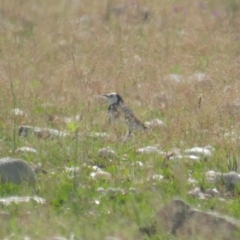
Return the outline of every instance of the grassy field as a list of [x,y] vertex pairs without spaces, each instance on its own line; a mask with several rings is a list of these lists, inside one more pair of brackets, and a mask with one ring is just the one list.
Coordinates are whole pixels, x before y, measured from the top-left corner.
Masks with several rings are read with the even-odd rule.
[[[157,210],[173,198],[181,198],[196,207],[206,210],[213,210],[236,218],[240,217],[239,199],[237,193],[225,202],[216,198],[202,201],[187,195],[192,186],[186,180],[191,177],[197,180],[197,185],[205,189],[212,186],[205,179],[205,172],[209,170],[229,172],[228,158],[237,159],[239,154],[239,128],[240,106],[239,87],[240,63],[240,39],[239,26],[240,3],[236,0],[194,1],[190,0],[152,1],[138,1],[139,5],[148,7],[150,13],[148,21],[143,21],[134,8],[133,0],[124,2],[91,0],[73,1],[35,1],[31,0],[19,1],[8,0],[0,2],[0,109],[0,156],[18,157],[35,164],[41,163],[48,174],[40,174],[36,189],[25,186],[0,185],[0,197],[16,195],[37,195],[46,199],[46,205],[40,205],[34,202],[8,206],[2,206],[1,212],[9,212],[10,219],[0,218],[1,226],[0,233],[1,239],[44,239],[49,239],[54,236],[61,236],[70,239],[105,239],[109,236],[119,239],[137,239],[139,227],[150,225]],[[121,140],[127,129],[124,123],[109,127],[107,123],[107,102],[98,95],[113,92],[118,92],[141,120],[146,121],[158,118],[164,122],[167,127],[137,134],[125,144]],[[216,149],[214,157],[205,161],[195,162],[190,160],[168,161],[156,154],[144,155],[135,153],[138,148],[158,145],[165,153],[175,148],[183,149],[199,146],[211,145]],[[25,138],[15,135],[20,124],[42,127],[47,127],[81,133],[82,137],[78,140],[71,138],[39,139],[33,136]],[[61,124],[49,122],[49,115],[66,116],[81,115],[82,120],[78,123]],[[99,166],[112,176],[110,180],[92,179],[93,166]],[[103,159],[98,157],[98,149],[110,146],[118,156],[112,159]],[[118,3],[130,4],[127,13],[117,17],[110,9]],[[37,149],[37,154],[16,154],[15,149],[22,146],[28,146]],[[20,108],[27,114],[23,120],[11,114],[13,108]],[[88,133],[105,132],[111,137],[105,138],[92,138]],[[66,168],[76,166],[80,171],[73,178]],[[163,174],[164,180],[155,180],[150,177],[156,174]],[[235,138],[226,138],[226,133],[234,132]],[[165,239],[162,235],[150,239]]]

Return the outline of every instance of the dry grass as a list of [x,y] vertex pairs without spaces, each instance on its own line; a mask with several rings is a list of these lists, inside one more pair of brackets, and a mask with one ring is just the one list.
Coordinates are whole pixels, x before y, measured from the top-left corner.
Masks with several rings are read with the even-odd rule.
[[[125,100],[143,121],[160,117],[166,124],[166,130],[160,129],[143,136],[139,135],[126,145],[116,142],[114,137],[109,141],[83,141],[80,145],[79,153],[84,162],[95,163],[97,148],[109,145],[115,148],[120,156],[126,153],[133,163],[136,159],[147,161],[135,156],[135,149],[140,146],[159,144],[165,151],[175,147],[186,147],[212,145],[217,149],[217,165],[209,162],[210,166],[220,166],[226,169],[225,157],[230,152],[238,156],[239,150],[238,142],[226,140],[223,136],[226,132],[232,131],[239,132],[239,108],[233,102],[239,99],[240,52],[239,17],[240,5],[237,0],[214,0],[209,2],[184,0],[180,1],[138,1],[139,5],[147,6],[150,12],[149,20],[144,22],[135,9],[129,10],[126,15],[116,16],[107,9],[107,2],[110,8],[116,4],[125,2],[110,1],[74,1],[14,1],[10,0],[1,2],[0,29],[0,96],[0,128],[3,140],[0,151],[2,157],[12,154],[14,120],[11,114],[13,101],[10,84],[12,80],[17,106],[29,114],[24,124],[45,127],[49,127],[48,114],[67,116],[82,114],[82,121],[79,127],[81,131],[108,131],[113,134],[114,128],[109,130],[106,126],[106,104],[98,94],[115,91],[121,94]],[[23,230],[24,225],[15,227],[19,236],[29,235],[36,239],[43,239],[53,234],[69,236],[73,233],[84,238],[99,239],[99,235],[92,232],[92,224],[87,227],[88,219],[84,219],[80,225],[86,227],[86,232],[79,230],[75,220],[80,221],[78,216],[73,217],[72,209],[78,209],[75,203],[67,202],[65,207],[72,206],[62,215],[58,216],[53,207],[48,205],[39,215],[32,209],[31,232]],[[30,145],[37,148],[40,152],[37,157],[28,157],[29,160],[44,163],[49,169],[72,164],[74,157],[75,144],[64,140],[43,142],[35,139],[25,140],[18,139],[17,145]],[[122,224],[128,231],[122,238],[129,238],[134,230],[134,215],[130,201],[127,211],[117,211],[116,215],[104,216],[102,222],[96,212],[90,208],[79,211],[92,213],[104,233],[107,233],[109,219],[114,219],[113,230]],[[42,195],[54,202],[60,195],[61,190],[55,188],[61,178],[61,174],[55,179],[51,176],[43,177],[40,182]],[[133,207],[140,211],[139,224],[145,221],[154,211],[155,201],[158,202],[158,194],[146,193],[146,199],[152,199],[149,204]],[[118,186],[117,182],[121,176],[133,176],[135,170],[121,163],[116,163],[118,170],[113,167],[108,170],[117,175],[113,185]],[[139,184],[152,169],[140,172],[135,184],[142,190],[152,188],[150,183]],[[174,192],[179,185],[176,182],[170,193],[160,197],[168,199],[177,195],[186,196],[186,190]],[[171,80],[170,74],[182,75],[183,82],[176,82]],[[207,77],[200,83],[193,76],[197,73],[203,73]],[[4,234],[9,236],[15,230],[7,225]],[[122,212],[125,219],[130,219],[131,225],[119,220]],[[120,136],[125,130],[123,126],[116,130]],[[155,164],[158,157],[150,157],[149,162]],[[88,177],[88,171],[83,170],[82,178]],[[88,200],[81,196],[85,208]],[[91,183],[93,189],[98,187],[96,183]],[[72,185],[65,180],[64,185]],[[50,227],[45,232],[46,223]],[[234,210],[228,213],[234,215]],[[206,167],[200,166],[201,171]]]

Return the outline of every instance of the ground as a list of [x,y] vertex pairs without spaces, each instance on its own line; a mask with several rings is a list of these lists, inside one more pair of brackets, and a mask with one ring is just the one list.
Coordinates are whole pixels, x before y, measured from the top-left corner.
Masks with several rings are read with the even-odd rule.
[[[180,198],[194,206],[204,210],[212,210],[236,218],[240,217],[238,193],[234,193],[232,198],[225,201],[217,199],[200,200],[186,194],[192,187],[188,181],[189,176],[196,179],[198,185],[205,189],[212,186],[205,180],[205,172],[211,170],[222,172],[233,171],[231,161],[238,161],[239,149],[238,141],[240,108],[239,87],[240,42],[239,27],[240,3],[236,0],[194,1],[190,0],[170,1],[93,1],[45,1],[15,1],[1,1],[0,30],[0,80],[1,86],[0,111],[0,156],[4,157],[8,156],[20,158],[35,164],[41,164],[48,174],[40,173],[36,187],[4,185],[0,186],[0,197],[15,196],[37,195],[47,200],[43,206],[34,202],[3,207],[2,212],[10,213],[11,219],[1,218],[1,235],[5,238],[14,234],[10,239],[23,239],[26,235],[31,239],[47,239],[53,236],[62,236],[68,239],[103,239],[110,235],[124,239],[133,239],[139,234],[138,229],[143,226],[150,225],[157,210],[171,199]],[[166,126],[142,133],[137,133],[127,142],[120,141],[127,130],[124,121],[115,126],[109,126],[107,118],[107,103],[99,94],[118,92],[142,121],[150,121],[157,118],[162,120]],[[158,146],[163,152],[209,145],[215,148],[214,157],[198,162],[183,159],[178,161],[166,160],[165,156],[156,154],[145,155],[136,153],[138,148],[149,146]],[[34,136],[18,137],[17,133],[18,127],[23,124],[66,131],[82,137],[73,137],[49,139],[40,139]],[[98,149],[108,146],[116,152],[117,158],[107,159],[98,157]],[[111,174],[111,179],[91,179],[94,165]],[[66,117],[80,115],[80,121],[71,121],[66,124],[53,121],[54,116]],[[16,149],[23,146],[34,147],[38,154],[28,153],[20,154]],[[119,15],[112,9],[119,4],[127,4],[126,12]],[[79,167],[78,173],[71,177],[66,167]],[[105,132],[110,136],[106,138],[92,137],[89,134]],[[24,117],[12,113],[15,107],[24,110]],[[163,180],[157,180],[150,177],[156,174],[164,176]]]

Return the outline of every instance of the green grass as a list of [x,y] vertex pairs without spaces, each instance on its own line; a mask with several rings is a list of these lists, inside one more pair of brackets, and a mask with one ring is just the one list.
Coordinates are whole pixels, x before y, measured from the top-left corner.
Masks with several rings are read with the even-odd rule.
[[[105,15],[106,3],[97,0],[76,2],[27,0],[23,2],[3,1],[0,5],[1,12],[0,35],[0,97],[0,157],[10,156],[20,158],[35,164],[41,163],[48,174],[39,173],[36,187],[4,185],[0,186],[0,197],[19,195],[37,195],[46,199],[46,205],[40,205],[33,202],[2,207],[2,211],[10,213],[11,219],[1,220],[1,237],[5,238],[14,235],[13,239],[23,239],[26,235],[33,239],[46,239],[52,236],[64,236],[69,239],[74,235],[74,239],[103,239],[107,236],[115,236],[121,239],[137,239],[139,227],[148,226],[153,222],[156,211],[173,198],[180,198],[201,209],[216,211],[236,218],[240,217],[239,202],[237,193],[231,200],[222,202],[218,199],[200,200],[192,198],[186,193],[193,187],[186,182],[190,175],[198,181],[197,185],[205,189],[212,186],[205,179],[205,172],[209,170],[226,172],[230,170],[227,160],[229,155],[236,159],[240,151],[238,141],[225,138],[224,134],[231,131],[239,132],[239,114],[231,108],[231,103],[239,97],[239,28],[239,4],[235,1],[228,2],[215,0],[210,3],[189,1],[140,1],[140,5],[146,5],[151,13],[149,22],[142,22],[129,13],[128,17],[118,18],[112,15],[106,20]],[[166,123],[166,129],[156,129],[145,134],[138,133],[129,141],[124,143],[120,140],[127,130],[124,123],[117,126],[108,127],[106,115],[107,104],[98,94],[118,91],[140,119],[148,121],[158,117]],[[216,150],[214,158],[196,163],[188,160],[170,161],[166,163],[164,157],[156,154],[144,155],[135,153],[139,147],[157,145],[166,152],[174,148],[184,149],[199,146],[212,145]],[[78,131],[84,135],[77,141],[73,138],[39,139],[33,136],[26,138],[14,137],[14,131],[21,123],[34,126],[55,128],[72,132]],[[68,116],[82,115],[81,123],[60,124],[48,122],[49,115]],[[112,176],[111,180],[94,180],[89,176],[93,171],[92,167],[98,165]],[[108,146],[116,152],[117,158],[113,160],[98,158],[98,149]],[[39,152],[35,155],[31,154],[16,154],[13,150],[15,146],[31,146]],[[23,121],[13,116],[11,111],[15,105],[27,113]],[[189,79],[199,71],[207,75],[208,79],[200,84]],[[106,132],[111,136],[105,139],[88,137],[90,132]],[[80,167],[79,173],[73,179],[64,167]],[[169,80],[169,74],[180,74],[185,81],[178,83]],[[89,15],[92,20],[83,24],[77,21],[82,15]],[[151,174],[160,174],[164,176],[163,180],[148,180]],[[202,100],[201,109],[197,108],[200,96]],[[155,236],[150,239],[164,239],[164,236]],[[143,162],[143,167],[139,166],[138,162]],[[111,0],[112,5],[119,3]],[[110,189],[122,189],[115,192]],[[99,188],[106,189],[102,193]]]

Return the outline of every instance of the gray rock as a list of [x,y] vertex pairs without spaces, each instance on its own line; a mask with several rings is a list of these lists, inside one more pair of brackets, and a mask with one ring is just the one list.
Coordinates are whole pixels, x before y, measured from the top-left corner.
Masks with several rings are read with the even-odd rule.
[[25,146],[21,147],[15,150],[15,153],[35,153],[33,154],[37,153],[37,150],[33,148]]
[[13,196],[15,197],[0,198],[0,203],[3,205],[7,206],[13,203],[17,204],[22,203],[27,203],[31,201],[33,201],[40,204],[45,204],[46,202],[47,201],[43,198],[36,196]]
[[188,195],[189,195],[196,198],[201,199],[207,199],[211,197],[211,195],[209,194],[207,194],[203,192],[202,191],[199,187],[197,187],[193,189],[189,191],[188,190]]
[[69,133],[64,131],[60,131],[56,129],[44,128],[37,127],[31,126],[27,126],[24,125],[20,126],[18,131],[18,135],[24,137],[28,137],[29,135],[33,135],[39,138],[47,138],[62,137],[62,138],[70,136],[70,134]]
[[204,147],[195,147],[190,149],[186,149],[184,152],[184,155],[193,155],[198,157],[202,157],[204,158],[213,156],[213,154],[215,150],[212,146],[208,146]]
[[146,146],[148,147],[139,148],[137,151],[137,153],[142,154],[149,154],[156,153],[160,155],[164,155],[166,154],[162,151],[161,150],[161,149],[156,146]]
[[1,183],[8,183],[10,182],[16,184],[20,184],[25,181],[29,183],[34,184],[35,183],[37,178],[33,168],[26,162],[20,159],[15,159],[8,157],[0,159],[0,177]]
[[159,119],[154,119],[150,121],[148,121],[144,123],[146,127],[151,128],[164,128],[166,127],[163,121]]
[[240,184],[240,174],[237,173],[233,171],[232,172],[224,173],[217,172],[211,171],[207,171],[205,175],[206,175],[206,179],[210,182],[215,183],[213,184],[218,184],[223,182],[224,183],[227,190],[229,191],[233,190],[235,186]]
[[99,157],[108,159],[111,158],[116,158],[116,152],[108,147],[107,148],[103,148],[99,149],[98,154]]
[[162,233],[174,235],[178,239],[212,239],[225,240],[240,239],[240,233],[239,222],[233,219],[216,213],[201,211],[193,208],[181,200],[173,200],[168,204],[163,207],[156,215],[156,221],[151,228],[142,228],[141,231],[150,234],[154,234],[159,231]]

